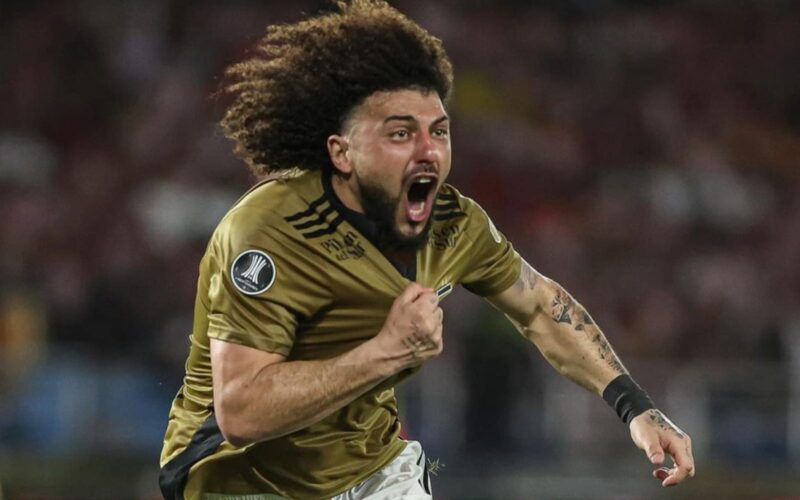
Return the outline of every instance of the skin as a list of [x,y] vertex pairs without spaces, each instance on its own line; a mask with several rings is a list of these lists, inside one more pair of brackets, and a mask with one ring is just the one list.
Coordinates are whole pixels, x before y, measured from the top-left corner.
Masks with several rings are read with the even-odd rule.
[[383,327],[376,336],[349,352],[328,360],[300,361],[287,361],[284,356],[214,339],[210,342],[215,410],[219,427],[228,442],[239,447],[282,436],[309,426],[346,405],[385,379],[403,370],[421,364],[442,352],[442,324],[443,314],[434,291],[412,282],[394,302]]
[[[442,311],[433,290],[412,282],[394,302],[383,327],[375,337],[351,351],[332,359],[319,361],[289,361],[283,356],[211,338],[210,346],[217,421],[226,440],[238,447],[281,436],[309,426],[351,402],[386,378],[438,355],[442,349]],[[351,113],[342,134],[332,135],[327,142],[329,153],[337,174],[333,179],[333,187],[342,202],[349,208],[363,213],[362,190],[367,186],[380,191],[395,202],[393,214],[396,235],[401,239],[414,240],[426,230],[426,221],[414,222],[407,217],[404,204],[405,193],[410,179],[424,172],[437,180],[430,199],[448,176],[450,165],[450,145],[448,119],[438,95],[411,90],[394,92],[378,92],[369,97]]]
[[[372,339],[340,357],[319,361],[288,361],[282,356],[211,339],[211,356],[217,419],[224,436],[234,445],[241,446],[276,437],[307,427],[356,399],[383,380],[411,366],[419,365],[439,355],[442,349],[442,311],[433,290],[412,282],[393,304],[383,328]],[[375,93],[354,109],[340,133],[329,136],[327,146],[335,172],[332,186],[343,203],[350,209],[365,213],[364,192],[367,188],[393,202],[392,219],[397,239],[413,241],[427,230],[427,221],[413,221],[407,216],[405,198],[410,180],[422,173],[436,178],[431,198],[448,177],[451,164],[449,121],[438,94],[409,89]],[[599,396],[615,377],[627,372],[603,334],[586,310],[555,282],[543,276],[523,261],[519,280],[507,290],[487,299],[505,314],[560,373]],[[695,474],[690,438],[657,410],[646,411],[629,422],[632,440],[655,465],[662,465],[667,454],[673,458],[674,467],[658,467],[652,474],[666,486],[676,485]]]
[[429,197],[431,206],[433,196],[449,175],[451,163],[451,148],[448,116],[437,93],[412,90],[402,90],[389,92],[376,92],[366,99],[351,115],[343,127],[346,133],[329,136],[327,145],[336,174],[333,178],[333,187],[340,200],[349,208],[362,213],[366,212],[362,199],[364,186],[369,186],[382,192],[388,199],[395,200],[394,229],[397,236],[407,240],[420,236],[427,228],[427,221],[416,222],[409,219],[405,211],[405,195],[411,178],[424,173],[435,179],[435,184]]
[[[487,299],[496,307],[506,314],[519,331],[538,348],[554,368],[566,377],[600,396],[609,383],[620,375],[628,373],[602,332],[582,305],[557,283],[538,273],[527,263],[523,261],[520,276],[517,282],[505,291]],[[653,476],[662,482],[662,486],[674,486],[695,475],[695,468],[691,444],[691,438],[665,417],[661,411],[654,409],[645,412],[632,419],[629,425],[631,437],[635,445],[645,452],[652,464],[659,466],[664,464],[666,454],[671,456],[674,463],[673,467],[659,467],[653,471]]]

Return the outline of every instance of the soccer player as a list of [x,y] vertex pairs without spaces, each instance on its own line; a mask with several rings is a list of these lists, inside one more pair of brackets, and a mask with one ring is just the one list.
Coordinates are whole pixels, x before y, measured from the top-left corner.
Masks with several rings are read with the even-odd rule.
[[421,444],[401,439],[394,386],[443,350],[441,300],[459,283],[504,312],[560,373],[606,399],[629,426],[633,441],[658,466],[670,455],[675,466],[657,468],[653,474],[668,487],[695,474],[690,439],[657,409],[647,395],[632,379],[586,310],[555,282],[538,273],[524,261],[476,203],[445,182],[451,167],[450,125],[445,106],[452,85],[452,68],[440,41],[381,0],[352,0],[333,12],[288,25],[270,27],[255,56],[228,69],[232,101],[221,124],[240,155],[266,180],[251,188],[225,216],[211,238],[200,267],[193,331],[184,382],[172,405],[161,458],[160,486],[166,499],[281,499],[432,499]]

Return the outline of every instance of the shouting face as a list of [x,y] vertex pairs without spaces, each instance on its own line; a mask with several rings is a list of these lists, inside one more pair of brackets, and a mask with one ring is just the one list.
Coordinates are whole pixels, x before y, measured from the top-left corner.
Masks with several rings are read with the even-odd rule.
[[334,190],[347,207],[365,214],[378,224],[383,244],[396,248],[417,248],[427,237],[435,197],[450,171],[451,149],[448,117],[439,96],[434,92],[408,89],[404,90],[376,92],[367,98],[351,112],[343,127],[343,134],[328,137],[328,149],[337,173],[333,180]]

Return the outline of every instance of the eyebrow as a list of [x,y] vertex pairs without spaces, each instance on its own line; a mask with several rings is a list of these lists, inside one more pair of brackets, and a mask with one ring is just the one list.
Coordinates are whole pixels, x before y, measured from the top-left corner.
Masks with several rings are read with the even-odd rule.
[[[387,123],[391,121],[417,121],[413,115],[391,115],[384,119],[384,123]],[[431,126],[434,126],[444,121],[450,120],[448,115],[443,115],[438,118],[432,122]]]

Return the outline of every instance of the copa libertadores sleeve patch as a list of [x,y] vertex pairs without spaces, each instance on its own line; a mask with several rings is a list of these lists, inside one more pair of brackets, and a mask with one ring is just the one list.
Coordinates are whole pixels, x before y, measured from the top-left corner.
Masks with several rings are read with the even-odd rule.
[[231,279],[237,289],[247,295],[256,295],[264,292],[270,288],[274,282],[276,277],[276,269],[273,261],[271,257],[263,251],[255,250],[248,250],[240,254],[234,261],[231,267]]

